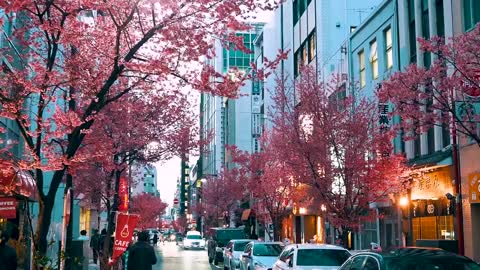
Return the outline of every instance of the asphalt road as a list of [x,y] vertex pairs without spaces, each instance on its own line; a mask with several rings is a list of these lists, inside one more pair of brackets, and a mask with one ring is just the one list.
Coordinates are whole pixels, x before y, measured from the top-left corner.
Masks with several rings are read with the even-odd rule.
[[165,242],[165,245],[159,243],[156,248],[157,260],[157,264],[153,266],[153,270],[212,270],[223,269],[223,265],[221,263],[217,266],[208,263],[208,258],[206,250],[184,250],[173,242]]

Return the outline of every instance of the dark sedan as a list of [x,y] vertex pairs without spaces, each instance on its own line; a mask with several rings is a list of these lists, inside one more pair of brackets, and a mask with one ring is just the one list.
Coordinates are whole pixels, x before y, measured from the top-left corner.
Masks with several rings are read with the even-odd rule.
[[386,252],[379,253],[369,252],[360,252],[349,258],[339,269],[342,270],[480,270],[480,266],[469,258],[445,251],[440,249],[418,248],[399,248]]

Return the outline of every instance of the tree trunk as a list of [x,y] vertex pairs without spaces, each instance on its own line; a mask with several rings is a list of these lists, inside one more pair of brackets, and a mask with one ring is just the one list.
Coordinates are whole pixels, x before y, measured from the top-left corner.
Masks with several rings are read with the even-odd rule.
[[[52,214],[55,202],[56,193],[57,193],[59,185],[64,175],[65,169],[54,171],[54,173],[49,187],[48,193],[46,195],[43,191],[43,187],[44,183],[43,178],[43,173],[41,170],[37,170],[36,181],[37,179],[37,189],[39,196],[39,211],[38,222],[36,228],[35,240],[36,248],[37,255],[41,258],[46,258],[47,249],[49,244],[47,240],[47,237],[52,220]],[[37,261],[34,261],[34,265],[38,266]],[[38,185],[39,182],[42,185]]]
[[104,254],[103,258],[104,262],[107,262],[101,269],[104,270],[111,269],[108,265],[108,260],[111,250],[110,251],[111,241],[111,236],[115,230],[115,216],[118,209],[118,202],[119,198],[118,194],[120,175],[121,177],[121,171],[116,170],[114,174],[115,183],[114,188],[113,205],[107,211],[108,220],[107,229],[107,234],[106,238],[104,242],[103,250],[104,250],[103,254]]
[[35,241],[37,244],[37,251],[41,257],[46,256],[46,254],[48,247],[47,237],[49,229],[51,222],[52,212],[54,204],[54,197],[47,196],[39,200],[39,211],[38,222],[36,228],[36,232]]

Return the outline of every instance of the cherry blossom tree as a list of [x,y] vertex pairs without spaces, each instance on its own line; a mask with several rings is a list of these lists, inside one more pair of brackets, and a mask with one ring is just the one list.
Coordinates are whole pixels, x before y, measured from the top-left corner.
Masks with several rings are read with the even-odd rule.
[[305,191],[300,187],[294,177],[290,167],[282,159],[279,152],[274,149],[271,143],[276,137],[275,133],[271,132],[266,132],[261,139],[261,147],[262,151],[255,153],[250,153],[234,149],[231,151],[232,155],[232,161],[240,172],[242,178],[240,182],[245,183],[246,191],[252,198],[253,205],[251,207],[255,212],[256,218],[266,226],[268,224],[273,224],[273,235],[270,235],[270,239],[274,239],[280,241],[282,225],[282,221],[292,213],[293,205],[297,203],[302,202],[306,195]]
[[290,85],[286,79],[279,79],[275,90],[272,114],[274,140],[270,144],[271,150],[284,165],[294,181],[309,192],[309,197],[325,206],[327,219],[338,228],[353,230],[358,229],[363,221],[371,220],[374,214],[369,204],[384,200],[388,194],[402,191],[404,182],[402,178],[404,170],[403,157],[392,154],[391,142],[394,132],[379,128],[379,117],[375,102],[359,98],[354,102],[350,98],[337,99],[335,83],[324,84],[317,76],[316,72],[309,68],[305,68],[295,82]]
[[[16,54],[27,63],[27,68],[4,73],[0,82],[0,117],[11,119],[17,124],[26,146],[26,152],[20,167],[34,171],[39,197],[39,217],[36,230],[35,246],[41,255],[45,254],[47,247],[47,235],[51,222],[56,193],[67,172],[73,164],[87,162],[97,156],[97,151],[81,151],[86,139],[97,126],[98,119],[109,119],[105,108],[127,105],[129,110],[138,110],[140,106],[135,99],[131,99],[128,94],[134,92],[165,92],[183,89],[193,89],[231,97],[236,96],[238,87],[242,85],[246,76],[238,71],[236,76],[219,74],[204,59],[214,57],[211,36],[240,47],[240,42],[230,33],[248,28],[242,21],[253,10],[274,8],[270,1],[230,0],[175,1],[123,0],[106,1],[94,0],[65,1],[49,0],[36,1],[14,0],[0,1],[0,6],[11,20],[19,20],[10,39],[19,43]],[[52,179],[46,179],[44,172],[53,171]],[[273,67],[278,61],[268,62]],[[261,70],[255,74],[267,74]],[[172,100],[163,106],[170,106]]]
[[420,39],[420,48],[434,60],[430,67],[425,68],[412,64],[403,71],[395,73],[390,79],[382,83],[382,86],[378,92],[378,97],[385,102],[389,101],[393,104],[394,110],[393,114],[401,117],[402,121],[398,124],[398,128],[402,128],[410,135],[403,138],[409,141],[419,134],[427,132],[429,128],[436,126],[447,128],[454,119],[458,132],[480,145],[480,56],[478,52],[480,48],[480,24],[470,32],[446,40],[438,37],[427,40]]
[[161,215],[163,215],[168,205],[161,200],[160,198],[147,193],[143,193],[135,196],[131,198],[131,202],[130,213],[139,215],[139,219],[137,227],[143,229],[155,227],[155,228],[159,225],[158,221],[160,220]]
[[244,196],[245,185],[240,180],[238,168],[234,168],[230,169],[223,169],[220,175],[208,177],[206,182],[202,187],[202,206],[205,216],[205,227],[216,227],[221,225],[225,225],[226,219],[228,219],[233,211],[238,207],[238,203]]

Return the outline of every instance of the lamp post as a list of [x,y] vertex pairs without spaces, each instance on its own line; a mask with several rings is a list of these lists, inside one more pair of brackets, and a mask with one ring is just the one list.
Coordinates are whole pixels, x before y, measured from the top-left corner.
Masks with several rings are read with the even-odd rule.
[[408,230],[407,235],[405,241],[406,246],[412,246],[413,244],[413,230],[411,216],[410,212],[410,207],[411,203],[409,197],[405,196],[401,196],[399,200],[399,206],[407,212],[406,216],[408,224]]

